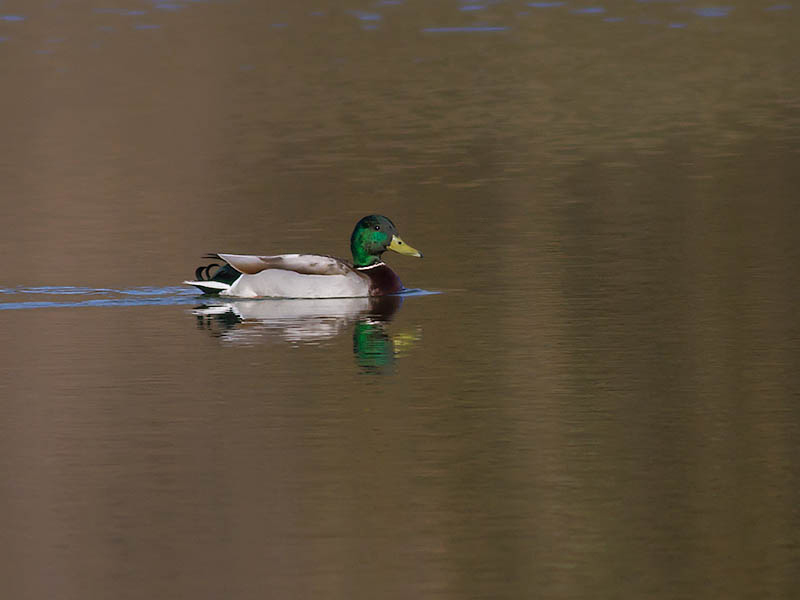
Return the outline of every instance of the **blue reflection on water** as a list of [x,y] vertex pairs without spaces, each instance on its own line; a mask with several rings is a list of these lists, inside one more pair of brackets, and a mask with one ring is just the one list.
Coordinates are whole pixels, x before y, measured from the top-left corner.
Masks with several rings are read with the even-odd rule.
[[3,42],[7,41],[9,38],[4,36],[0,36],[0,43]]
[[603,19],[604,22],[613,23],[622,22],[626,19],[623,17],[607,17]]
[[435,291],[427,290],[419,288],[413,288],[409,289],[406,289],[397,296],[418,296],[437,295],[445,293],[441,291]]
[[701,7],[693,10],[694,14],[703,17],[715,18],[716,17],[724,17],[728,16],[733,9],[730,7]]
[[0,289],[0,294],[57,294],[62,295],[77,294],[105,293],[113,291],[109,289],[103,289],[69,286],[70,287],[60,286],[44,286],[42,287],[29,287]]
[[601,14],[606,12],[606,9],[602,7],[587,7],[583,8],[572,9],[571,12],[574,14]]
[[11,22],[16,22],[23,21],[27,18],[25,16],[17,15],[2,15],[1,17],[0,15],[0,20]]
[[486,9],[486,5],[463,5],[465,6],[461,6],[459,10],[464,11],[477,11]]
[[766,11],[781,11],[790,10],[793,6],[789,4],[778,4],[780,5],[775,5],[765,8]]
[[[17,310],[45,308],[129,306],[196,305],[198,298],[208,298],[186,287],[139,287],[127,289],[116,289],[62,286],[43,286],[37,287],[0,289],[0,310]],[[419,289],[406,289],[400,296],[417,296],[434,295],[442,292]],[[70,300],[44,300],[36,296],[71,296]],[[4,301],[7,297],[11,301]]]
[[361,11],[352,10],[347,12],[362,21],[377,21],[382,19],[382,16],[380,14]]
[[459,27],[435,27],[423,28],[421,31],[425,33],[448,33],[471,32],[486,32],[505,31],[509,29],[509,27],[503,26],[463,26]]
[[103,7],[93,9],[93,12],[97,13],[106,14],[116,14],[130,16],[139,16],[147,14],[147,12],[143,10],[134,10],[115,8]]
[[688,25],[685,23],[675,22],[667,24],[669,28],[671,28],[675,29],[680,28],[684,28]]
[[[166,287],[162,288],[144,287],[118,290],[114,289],[97,289],[82,287],[47,286],[43,287],[0,289],[0,310],[14,310],[40,308],[120,306],[177,305],[193,304],[199,294],[183,287]],[[27,299],[28,296],[70,296],[78,298],[70,300],[55,300]],[[2,295],[10,297],[12,301],[4,303]]]
[[162,25],[158,24],[135,24],[134,26],[133,24],[133,29],[140,30],[153,30],[162,28]]
[[546,8],[563,6],[566,2],[557,1],[553,2],[531,2],[527,3],[527,6],[538,8]]

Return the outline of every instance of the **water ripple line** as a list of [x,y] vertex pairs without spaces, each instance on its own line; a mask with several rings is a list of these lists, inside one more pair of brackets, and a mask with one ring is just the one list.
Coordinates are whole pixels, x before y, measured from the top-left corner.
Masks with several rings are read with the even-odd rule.
[[[0,295],[4,295],[8,301],[0,301],[0,310],[21,310],[43,308],[108,307],[184,305],[196,304],[198,300],[207,297],[194,291],[181,287],[141,287],[125,289],[97,288],[66,286],[41,286],[35,287],[0,288]],[[406,296],[419,296],[437,294],[441,292],[413,288],[405,290],[401,295]],[[61,300],[31,299],[32,296],[69,296],[75,299]]]
[[[143,287],[123,289],[77,287],[73,286],[38,286],[33,287],[1,288],[0,294],[10,301],[0,301],[0,310],[15,310],[39,308],[117,306],[142,306],[190,304],[196,301],[198,295],[194,292],[181,287]],[[38,296],[68,296],[75,299],[61,301],[55,300],[33,299]]]

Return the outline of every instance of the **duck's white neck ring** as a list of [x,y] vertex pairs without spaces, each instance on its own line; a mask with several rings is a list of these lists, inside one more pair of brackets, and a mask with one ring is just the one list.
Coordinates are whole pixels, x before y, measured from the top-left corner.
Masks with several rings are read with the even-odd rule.
[[385,263],[381,261],[381,262],[376,263],[371,265],[360,267],[356,267],[356,270],[362,270],[360,271],[372,269],[381,266],[385,266]]

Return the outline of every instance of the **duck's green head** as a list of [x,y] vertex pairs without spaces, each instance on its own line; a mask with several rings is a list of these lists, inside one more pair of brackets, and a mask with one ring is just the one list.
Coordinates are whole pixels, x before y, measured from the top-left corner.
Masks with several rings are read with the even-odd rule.
[[357,223],[351,236],[351,249],[355,267],[363,267],[372,265],[380,262],[382,253],[388,249],[409,256],[422,257],[422,253],[403,242],[397,233],[396,227],[387,217],[379,215],[371,215],[363,218]]

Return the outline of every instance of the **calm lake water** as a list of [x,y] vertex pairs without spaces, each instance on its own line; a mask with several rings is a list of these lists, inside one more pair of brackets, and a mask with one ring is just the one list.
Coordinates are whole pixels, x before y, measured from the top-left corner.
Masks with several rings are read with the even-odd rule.
[[[800,584],[800,320],[798,316],[800,148],[800,3],[774,0],[552,2],[387,0],[370,2],[4,0],[0,5],[0,213],[3,225],[0,285],[0,586],[13,599],[206,598],[664,598],[793,598]],[[346,256],[354,221],[367,213],[386,213],[425,258],[385,257],[414,292],[399,299],[215,302],[181,286],[207,252],[273,253],[303,251]]]

